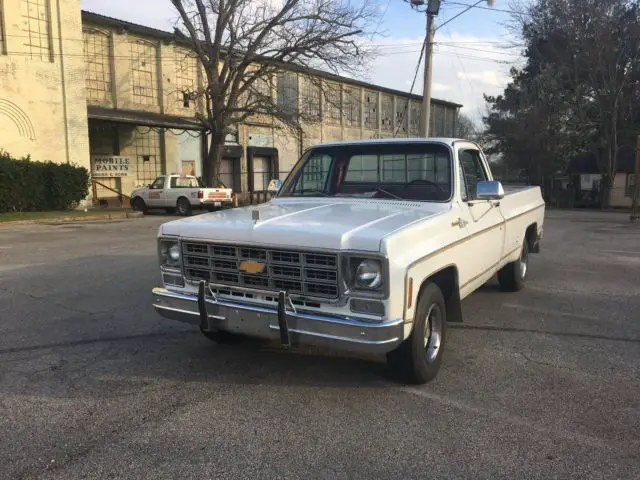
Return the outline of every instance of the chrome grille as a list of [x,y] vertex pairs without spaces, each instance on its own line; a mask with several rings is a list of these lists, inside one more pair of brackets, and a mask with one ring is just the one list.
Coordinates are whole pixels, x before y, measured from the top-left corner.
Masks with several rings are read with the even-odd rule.
[[[191,280],[205,280],[219,284],[264,290],[279,291],[283,290],[289,293],[314,297],[337,298],[339,293],[338,286],[338,256],[334,254],[268,249],[256,247],[219,244],[211,244],[187,241],[182,243],[183,260],[185,276]],[[251,259],[265,265],[263,273],[249,273],[240,270],[240,263]]]

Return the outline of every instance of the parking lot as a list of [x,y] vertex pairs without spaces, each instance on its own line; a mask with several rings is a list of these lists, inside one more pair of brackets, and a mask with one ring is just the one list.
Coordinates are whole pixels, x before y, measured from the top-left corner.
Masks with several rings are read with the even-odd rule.
[[515,294],[500,293],[494,280],[463,302],[465,323],[450,327],[443,368],[434,382],[420,387],[402,385],[390,378],[384,362],[312,350],[285,352],[273,345],[248,341],[239,345],[217,346],[203,337],[197,329],[161,318],[152,310],[150,290],[158,281],[155,236],[159,224],[173,217],[153,216],[122,222],[0,226],[0,477],[5,478],[474,478],[640,478],[640,226],[629,225],[627,214],[549,211],[541,254],[532,258],[528,289]]

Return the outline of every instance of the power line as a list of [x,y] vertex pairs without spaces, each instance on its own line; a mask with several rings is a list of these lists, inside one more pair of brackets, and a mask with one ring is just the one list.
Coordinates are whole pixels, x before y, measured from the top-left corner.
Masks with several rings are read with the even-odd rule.
[[[415,72],[414,76],[409,93],[410,96],[413,92],[413,91],[418,75],[421,62],[424,55],[427,39],[425,38],[420,52],[420,56],[417,63]],[[409,106],[409,101],[407,100],[406,104],[399,122],[397,123],[397,127],[395,132],[393,136],[395,138],[397,135],[404,120],[407,110]]]

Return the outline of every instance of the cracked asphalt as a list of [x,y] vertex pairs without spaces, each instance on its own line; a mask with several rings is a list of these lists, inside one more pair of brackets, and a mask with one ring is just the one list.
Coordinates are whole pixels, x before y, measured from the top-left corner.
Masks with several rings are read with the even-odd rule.
[[157,281],[155,235],[159,224],[171,218],[155,216],[121,222],[56,225],[16,225],[0,227],[0,478],[350,478],[640,478],[640,226],[629,225],[627,214],[551,211],[547,215],[542,254],[532,257],[528,289],[516,294],[501,293],[493,280],[463,303],[465,323],[450,327],[443,368],[435,381],[419,388],[395,383],[381,360],[356,358],[315,350],[283,352],[273,345],[250,341],[234,346],[218,346],[202,337],[197,329],[158,317],[150,305],[150,291]]

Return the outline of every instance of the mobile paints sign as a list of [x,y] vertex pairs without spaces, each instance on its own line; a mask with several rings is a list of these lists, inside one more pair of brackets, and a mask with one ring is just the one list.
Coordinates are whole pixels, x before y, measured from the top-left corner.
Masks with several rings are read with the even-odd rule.
[[130,167],[130,158],[128,157],[107,155],[95,155],[91,157],[92,165],[92,177],[124,177],[129,175]]

